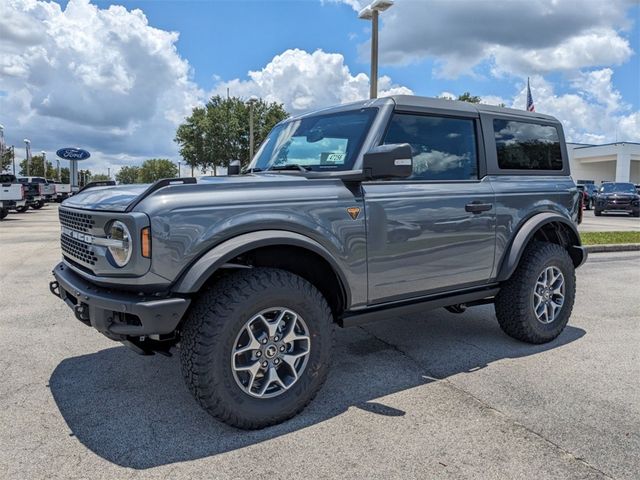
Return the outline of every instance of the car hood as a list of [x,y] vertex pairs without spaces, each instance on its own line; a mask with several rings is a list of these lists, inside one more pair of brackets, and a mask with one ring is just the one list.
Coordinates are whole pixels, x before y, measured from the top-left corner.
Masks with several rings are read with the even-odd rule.
[[98,187],[90,188],[74,195],[65,200],[62,204],[64,206],[81,209],[94,210],[117,211],[125,211],[129,205],[145,191],[149,188],[150,184],[138,184],[134,185],[129,185]]
[[[265,173],[234,176],[206,177],[197,178],[197,184],[171,184],[144,195],[147,198],[186,194],[190,192],[234,190],[250,189],[255,187],[274,188],[289,186],[293,184],[310,181],[302,175],[284,173]],[[65,200],[62,205],[68,207],[80,209],[121,212],[125,211],[132,205],[138,202],[152,184],[137,184],[131,185],[96,187],[85,190]]]

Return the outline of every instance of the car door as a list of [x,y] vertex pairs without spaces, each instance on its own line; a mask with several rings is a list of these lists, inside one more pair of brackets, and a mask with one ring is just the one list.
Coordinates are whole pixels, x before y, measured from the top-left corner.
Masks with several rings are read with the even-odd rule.
[[410,143],[413,153],[413,176],[402,180],[364,182],[363,186],[367,227],[368,288],[369,305],[488,283],[493,268],[495,248],[495,216],[494,193],[490,182],[482,173],[484,166],[484,149],[479,147],[481,143],[479,120],[471,114],[463,114],[459,117],[406,112],[396,112],[392,115],[383,143]]

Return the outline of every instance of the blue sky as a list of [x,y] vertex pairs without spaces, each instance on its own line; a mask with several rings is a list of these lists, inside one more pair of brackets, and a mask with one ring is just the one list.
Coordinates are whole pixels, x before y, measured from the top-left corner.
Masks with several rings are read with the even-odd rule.
[[[282,103],[292,113],[363,98],[368,91],[370,23],[357,19],[357,11],[367,0],[230,1],[135,1],[69,0],[53,3],[41,0],[0,0],[9,4],[0,20],[0,86],[0,117],[9,145],[30,137],[36,151],[49,151],[72,143],[92,150],[91,168],[116,170],[154,155],[179,159],[173,137],[177,125],[192,109],[213,94],[254,95]],[[526,77],[530,76],[536,110],[559,117],[570,140],[585,143],[603,143],[617,140],[640,141],[640,4],[635,0],[504,0],[397,0],[395,5],[381,16],[380,51],[380,94],[407,93],[430,96],[470,92],[486,101],[524,109]]]
[[[311,0],[246,1],[242,0],[198,1],[133,1],[115,2],[130,9],[138,8],[144,11],[151,25],[164,29],[181,32],[177,44],[179,51],[194,68],[194,80],[207,91],[215,85],[214,75],[226,79],[244,77],[249,70],[258,70],[268,63],[275,55],[288,49],[299,48],[310,52],[319,49],[343,54],[352,71],[369,73],[368,56],[359,55],[358,46],[368,40],[370,33],[369,23],[357,18],[357,13],[345,3],[323,2]],[[407,86],[419,95],[434,96],[446,91],[460,93],[466,90],[478,95],[496,95],[506,97],[515,94],[521,80],[512,78],[497,79],[490,76],[486,67],[478,69],[479,76],[464,75],[458,78],[440,78],[432,75],[435,60],[427,59],[404,66],[381,65],[380,74],[390,76],[395,82]],[[636,53],[628,62],[614,68],[613,85],[635,109],[640,108],[640,56]],[[632,21],[630,30],[624,33],[635,53],[640,51],[640,5],[636,4],[629,7],[628,17]],[[567,93],[570,89],[563,74],[551,74],[547,78],[555,84],[557,93]],[[98,1],[98,5],[106,7],[114,2]],[[227,48],[215,48],[223,45]]]

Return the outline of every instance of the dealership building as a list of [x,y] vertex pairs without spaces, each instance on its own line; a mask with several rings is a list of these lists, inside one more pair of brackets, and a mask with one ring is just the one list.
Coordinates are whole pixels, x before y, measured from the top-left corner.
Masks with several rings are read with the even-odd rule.
[[600,183],[608,181],[625,182],[640,184],[640,143],[626,142],[620,142],[611,144],[597,145],[592,145],[568,143],[567,147],[570,163],[572,176],[575,181]]

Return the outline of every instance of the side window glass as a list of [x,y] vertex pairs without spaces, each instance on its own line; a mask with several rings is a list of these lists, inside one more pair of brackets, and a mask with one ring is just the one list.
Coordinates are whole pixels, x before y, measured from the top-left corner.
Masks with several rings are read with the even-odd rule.
[[410,114],[394,114],[385,138],[384,144],[407,143],[411,145],[413,153],[413,175],[408,179],[429,180],[463,180],[478,179],[477,147],[474,120]]
[[557,127],[532,123],[511,121],[499,119],[495,119],[493,123],[499,168],[504,169],[533,170],[561,170],[563,166]]

